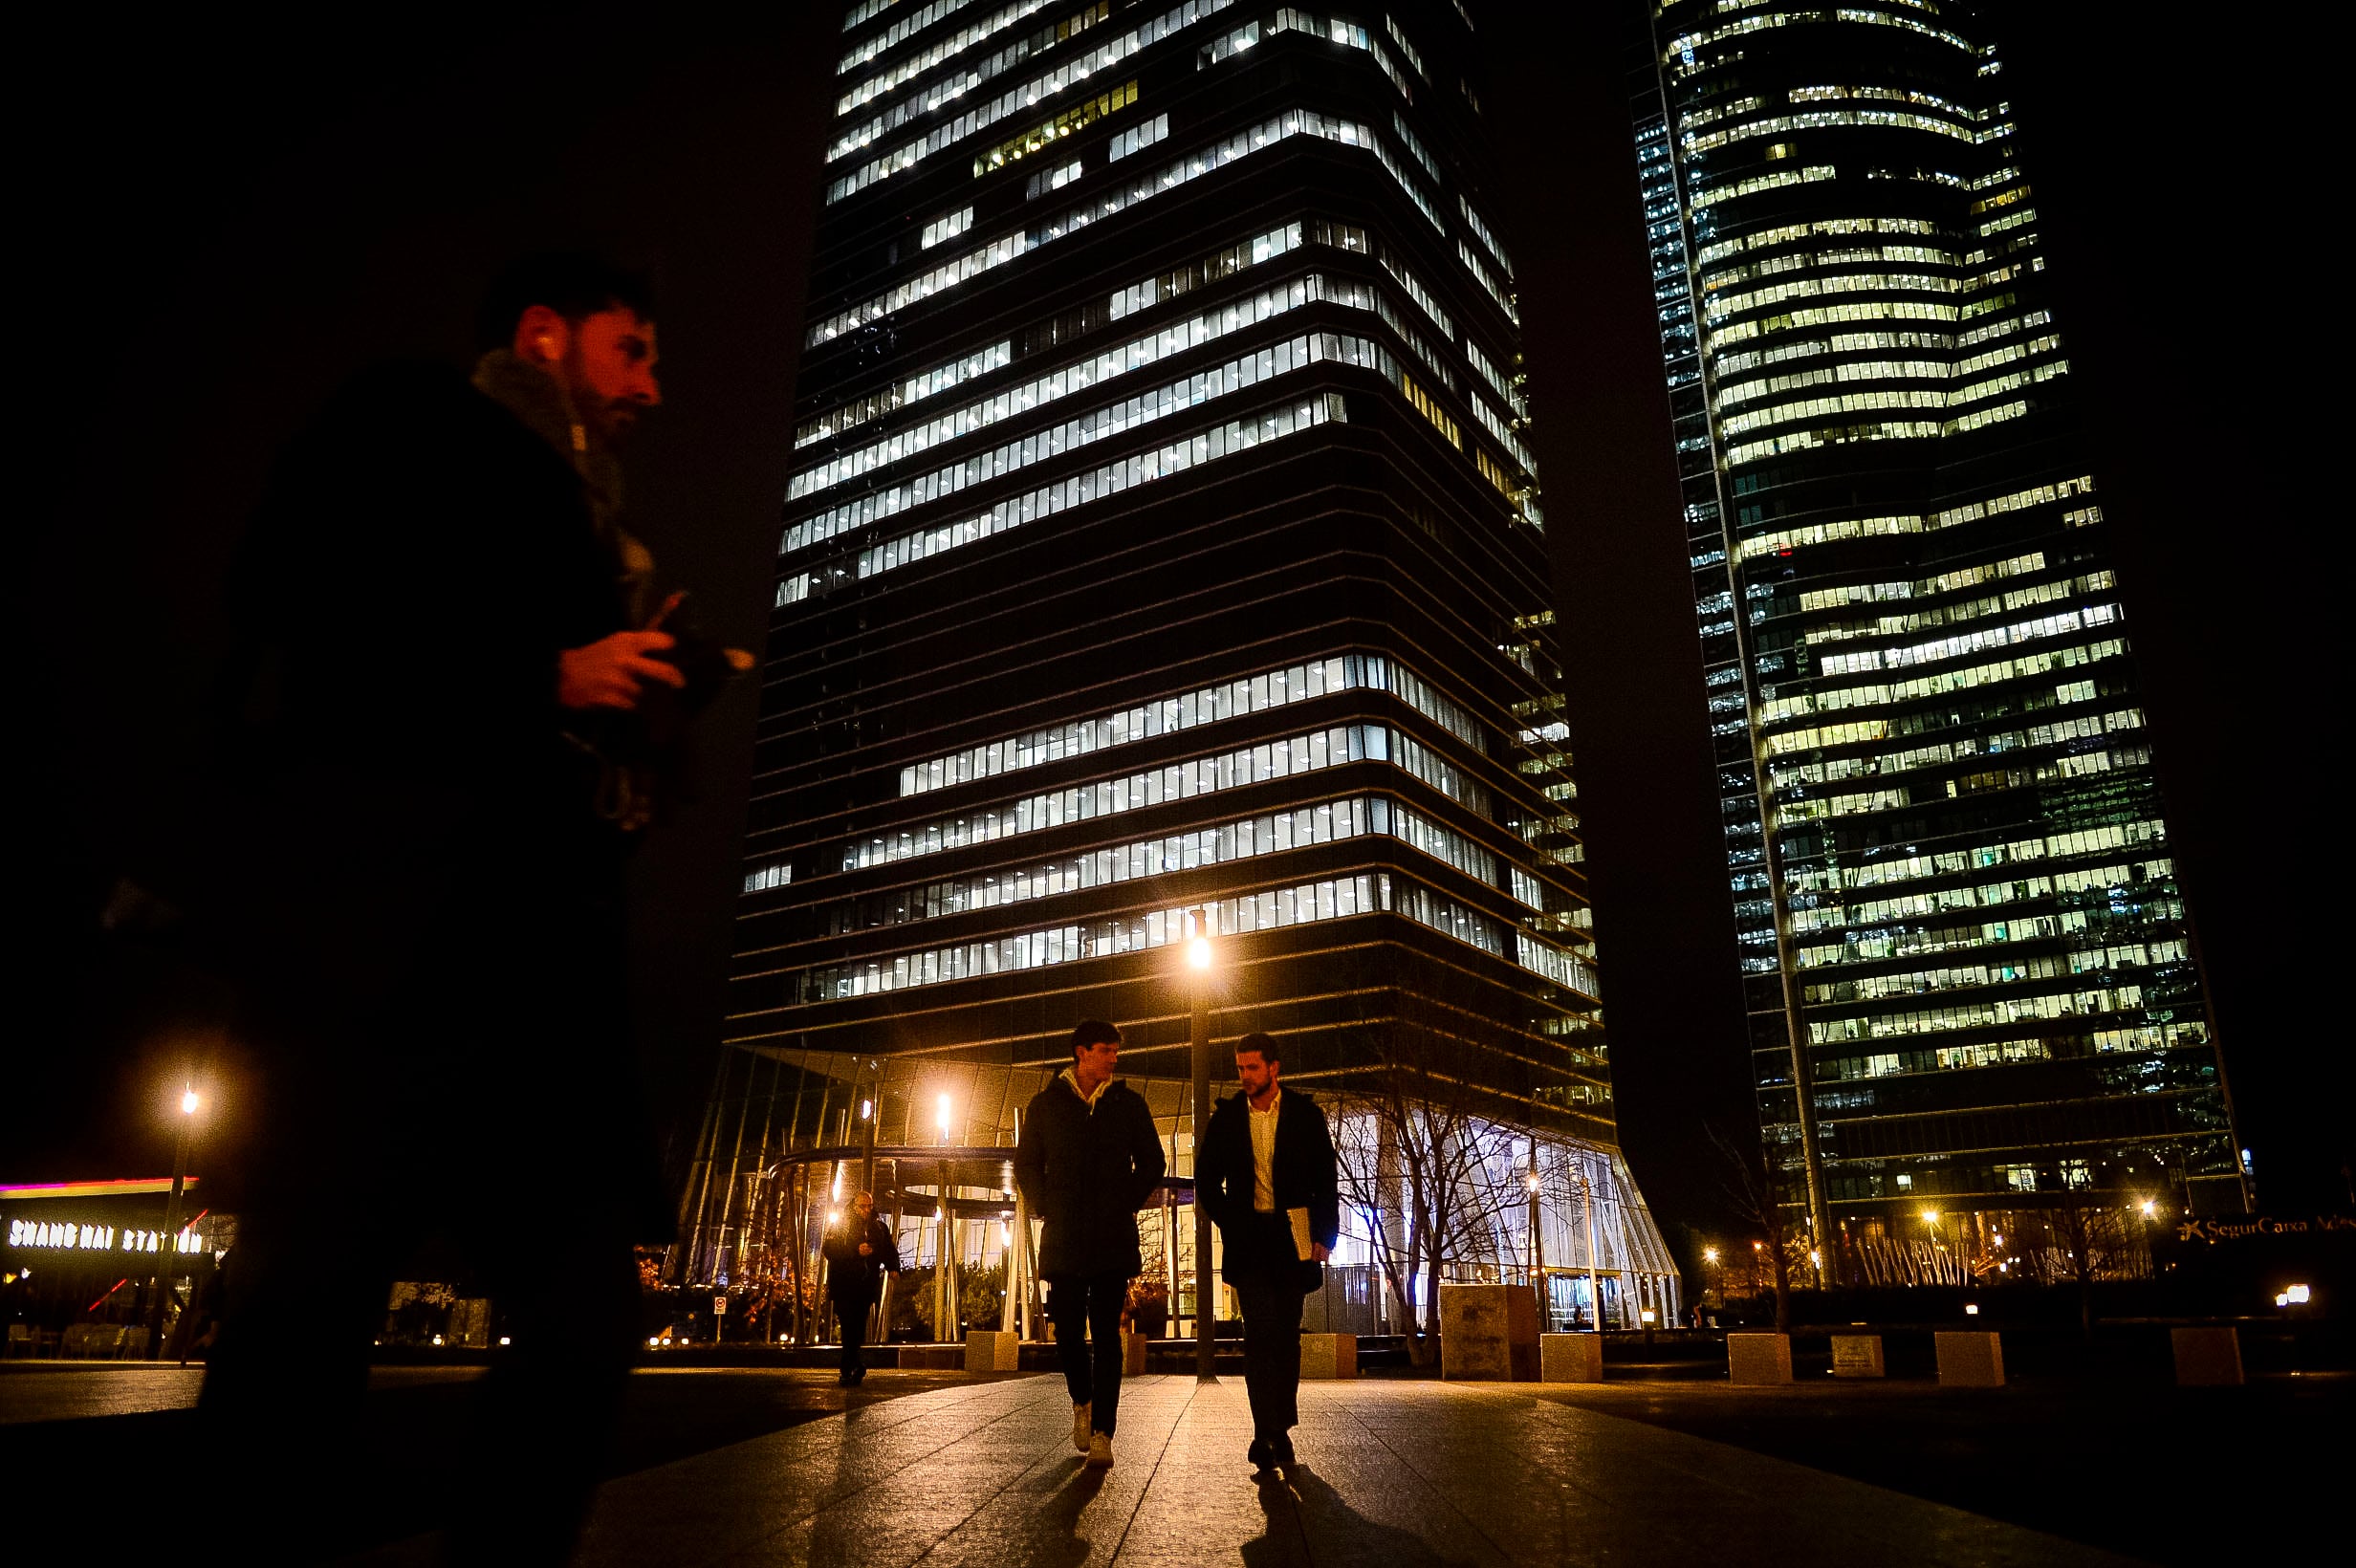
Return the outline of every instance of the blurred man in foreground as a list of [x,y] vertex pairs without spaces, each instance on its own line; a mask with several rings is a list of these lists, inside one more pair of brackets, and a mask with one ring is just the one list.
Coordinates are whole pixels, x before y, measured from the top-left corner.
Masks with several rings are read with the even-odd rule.
[[591,256],[551,256],[522,265],[495,284],[484,308],[484,353],[470,378],[436,365],[391,365],[360,376],[284,453],[231,578],[241,654],[225,687],[231,786],[207,913],[245,997],[241,1032],[259,1056],[258,1138],[229,1297],[201,1404],[221,1496],[248,1506],[258,1558],[317,1555],[354,1483],[354,1429],[391,1276],[466,1280],[502,1314],[449,1522],[458,1559],[560,1562],[578,1533],[642,1324],[633,1243],[666,1239],[671,1221],[640,1100],[622,988],[622,866],[657,808],[681,716],[726,675],[728,655],[682,645],[651,604],[651,558],[620,526],[620,444],[660,399],[652,297],[644,279]]
[[849,1388],[864,1381],[863,1350],[866,1319],[882,1294],[882,1274],[886,1271],[897,1275],[902,1267],[890,1230],[877,1217],[873,1194],[862,1191],[840,1226],[828,1233],[823,1249],[828,1265],[828,1293],[834,1304],[840,1330],[840,1385]]

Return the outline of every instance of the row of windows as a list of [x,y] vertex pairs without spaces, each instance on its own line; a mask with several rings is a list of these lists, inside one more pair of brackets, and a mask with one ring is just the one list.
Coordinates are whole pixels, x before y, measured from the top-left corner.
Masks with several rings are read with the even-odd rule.
[[1260,24],[1255,21],[1217,37],[1197,51],[1197,70],[1207,69],[1235,54],[1256,46],[1260,39]]
[[1784,433],[1730,447],[1725,458],[1730,466],[1741,467],[1767,456],[1808,449],[1826,445],[1883,440],[1910,440],[1934,438],[1943,434],[1946,426],[1940,422],[1914,421],[1861,424]]
[[1351,145],[1372,145],[1375,134],[1363,123],[1306,110],[1293,110],[1235,134],[1040,224],[1036,230],[1014,230],[905,280],[891,289],[816,324],[805,334],[805,347],[816,347],[941,291],[1007,263],[1037,248],[1296,135],[1308,135]]
[[[911,95],[886,112],[840,134],[827,151],[828,163],[872,143],[880,136],[957,98],[1053,45],[1105,19],[1110,8],[1101,0],[1074,16],[1037,30],[991,55],[967,64]],[[838,118],[908,77],[908,74],[884,73],[838,101]],[[967,45],[986,35],[970,27],[959,35]],[[1008,22],[1020,18],[1002,11]]]
[[[1370,309],[1372,290],[1365,285],[1309,273],[1235,300],[1203,315],[1171,322],[1157,331],[1021,382],[1008,384],[980,401],[898,431],[866,446],[847,450],[792,477],[787,500],[797,500],[1017,417],[1314,303],[1330,301],[1357,309]],[[827,538],[870,517],[844,522],[828,513],[788,528],[782,549],[789,551]]]
[[1753,263],[1709,270],[1703,275],[1702,287],[1706,294],[1738,285],[1796,272],[1825,271],[1852,266],[1899,264],[1951,268],[1963,266],[1950,249],[1924,245],[1887,243],[1827,250],[1804,250],[1786,252]]
[[[1168,133],[1168,118],[1166,113],[1113,136],[1107,144],[1106,163],[1118,162],[1166,139]],[[1068,178],[1058,180],[1043,188],[1057,188],[1068,182]],[[1080,165],[1072,164],[1069,178],[1077,178]],[[1039,193],[1036,188],[1026,193],[1032,195]]]
[[863,579],[987,538],[1043,517],[1251,449],[1268,441],[1347,418],[1341,395],[1325,394],[1273,407],[1257,415],[1225,423],[1143,453],[1133,455],[1000,501],[973,516],[880,542],[860,552],[851,570],[837,564],[784,578],[778,586],[775,603],[781,607],[852,580]]
[[1333,42],[1369,54],[1402,97],[1411,103],[1413,96],[1409,82],[1391,60],[1387,53],[1363,25],[1338,17],[1323,18],[1284,6],[1277,11],[1269,30],[1272,34],[1287,32],[1300,32],[1326,38]]
[[[1919,388],[1846,392],[1836,396],[1795,400],[1763,407],[1721,421],[1721,434],[1730,436],[1790,420],[1895,408],[1952,410],[2069,373],[2069,362],[2063,359],[1984,379],[1946,391]],[[2025,413],[2025,404],[2018,402],[1956,413],[1940,427],[1940,434],[1954,434]]]
[[[1225,9],[1233,0],[1183,0],[1182,4],[937,126],[918,140],[904,144],[830,182],[824,200],[828,206],[917,165],[925,160],[992,125],[1029,110],[1203,18]],[[1136,99],[1138,83],[1133,80],[1048,120],[1025,134],[975,159],[974,174],[983,175]]]
[[[1807,628],[1807,646],[1811,651],[1819,644],[1865,638],[1908,636],[1938,625],[1958,624],[2045,603],[2107,591],[2116,585],[2107,569],[2071,578],[2056,578],[1971,599],[1908,609],[1902,613],[1815,623]],[[2042,552],[2033,552],[2030,556],[2013,559],[2042,561]]]
[[2055,915],[2036,915],[2002,921],[1931,926],[1880,926],[1849,930],[1840,942],[1798,948],[1794,964],[1800,969],[1923,956],[1945,951],[2057,937],[2062,930]]
[[1759,722],[1772,727],[1815,712],[1827,712],[1854,707],[1892,705],[1982,686],[2025,679],[2106,659],[2124,657],[2127,649],[2123,641],[2107,640],[2098,642],[2018,656],[2013,659],[1919,677],[1909,681],[1843,687],[1777,699],[1763,707]]
[[1682,152],[1688,158],[1744,141],[1806,129],[1840,127],[1901,128],[1920,131],[1975,143],[1986,135],[1948,119],[1906,110],[1863,108],[1813,111],[1774,117],[1716,131],[1682,138]]
[[[932,0],[927,4],[856,45],[839,60],[837,75],[847,74],[927,28],[971,4],[974,0]],[[1011,24],[1014,6],[999,13],[1007,21],[991,20],[1001,26]]]
[[953,359],[927,368],[874,394],[832,409],[796,427],[795,445],[796,448],[845,431],[898,408],[971,381],[1011,363],[1014,357],[1012,340],[1002,340]]
[[1754,340],[1760,338],[1847,322],[1882,323],[1887,321],[1909,320],[1952,324],[1959,317],[1956,306],[1923,300],[1891,300],[1816,307],[1730,323],[1707,334],[1703,350],[1715,361],[1727,345]]
[[995,776],[1072,756],[1078,756],[1345,690],[1373,688],[1394,695],[1477,750],[1486,750],[1483,730],[1465,709],[1399,664],[1380,654],[1347,654],[1280,668],[1161,699],[1097,718],[1080,720],[975,747],[902,768],[899,780],[902,797]]
[[1825,655],[1821,659],[1819,674],[1827,678],[1863,672],[1909,667],[2000,647],[2107,625],[2120,619],[2116,603],[2098,603],[2005,626],[1985,627],[1905,646]]
[[1369,339],[1327,333],[1301,335],[1246,353],[1231,360],[1013,439],[1003,445],[874,491],[795,525],[793,533],[809,545],[950,496],[963,490],[1170,417],[1315,363],[1330,361],[1377,368],[1388,379],[1399,372],[1388,352]]
[[2143,987],[2129,984],[1895,1013],[1876,1013],[1865,1016],[1809,1023],[1810,1044],[1814,1045],[1999,1026],[2034,1019],[2096,1018],[2143,1008]]
[[[2042,1036],[1964,1044],[1931,1049],[1832,1058],[1818,1062],[1815,1070],[1821,1080],[1838,1081],[1969,1069],[2058,1058],[2051,1040]],[[2145,1023],[2093,1030],[2083,1035],[2063,1036],[2064,1056],[2077,1056],[2090,1047],[2094,1053],[2149,1053],[2207,1045],[2207,1027],[2198,1023]],[[2034,1190],[2033,1166],[2002,1166],[2016,1189]]]
[[1388,760],[1396,753],[1391,731],[1381,726],[1354,725],[1325,729],[1025,797],[1002,806],[980,809],[846,846],[841,869],[852,871],[1117,814],[1363,760]]
[[[1935,294],[1953,293],[1959,285],[1952,278],[1931,273],[1887,272],[1802,277],[1731,294],[1713,294],[1705,300],[1705,320],[1714,325],[1736,314],[1796,297],[1816,297],[1840,294],[1909,291]],[[1737,341],[1740,335],[1729,327],[1714,333],[1712,337]]]
[[1013,872],[985,874],[838,903],[830,911],[830,935],[963,913],[1374,835],[1396,838],[1494,884],[1495,859],[1453,833],[1381,796],[1355,796],[1164,838],[1107,848]]
[[1797,936],[1838,929],[1848,925],[1928,918],[1951,913],[2044,900],[2060,892],[2104,892],[2130,885],[2136,872],[2172,875],[2172,860],[2163,860],[2147,862],[2103,864],[1996,882],[1985,882],[1795,911],[1793,921]]
[[[977,179],[1042,149],[1135,102],[1139,95],[1137,81],[1133,79],[1074,106],[975,156],[971,174]],[[1126,137],[1117,135],[1108,144],[1108,149],[1118,149]],[[1108,151],[1108,163],[1121,155],[1116,151]]]
[[[1127,919],[1068,926],[985,942],[898,955],[888,959],[813,969],[805,972],[797,1001],[808,1002],[853,997],[1154,948],[1184,941],[1190,933],[1191,908],[1168,908]],[[1385,874],[1363,874],[1219,900],[1202,906],[1215,931],[1233,934],[1371,913],[1391,904],[1391,879]]]
[[1846,236],[1865,234],[1888,234],[1939,237],[1944,233],[1936,223],[1921,219],[1894,217],[1857,217],[1831,219],[1777,227],[1712,244],[1695,252],[1695,267],[1705,270],[1732,255],[1800,240],[1825,236]]
[[2011,960],[1831,979],[1803,986],[1803,1002],[1808,1005],[1840,1005],[2047,979],[2074,979],[2080,975],[2182,963],[2187,955],[2184,942],[2179,940],[2144,944],[2127,944],[2087,952],[2022,955]]
[[1762,15],[1750,16],[1675,37],[1664,49],[1663,65],[1675,67],[1679,77],[1709,68],[1697,62],[1697,51],[1761,30],[1795,24],[1854,23],[1900,28],[1940,40],[1969,55],[1976,56],[1980,51],[1957,33],[1905,16],[1853,6],[1820,10],[1780,10]]
[[[2144,727],[2140,709],[2125,708],[2058,719],[2014,730],[1988,732],[1900,751],[1847,756],[1822,761],[1770,763],[1770,779],[1778,788],[1908,771],[2023,750],[2042,750],[2083,741],[2096,741]],[[1892,739],[1887,721],[1872,721],[1778,733],[1767,748],[1769,756]],[[2097,694],[2091,683],[2074,683],[2056,687],[2057,703],[2091,702]]]
[[1768,190],[1800,184],[1829,181],[1838,177],[1835,165],[1810,165],[1800,169],[1747,176],[1735,181],[1696,187],[1692,195],[1691,211],[1697,217],[1718,204]]
[[[1978,563],[1920,579],[1848,584],[1828,589],[1804,591],[1799,598],[1802,612],[1817,612],[1853,603],[1883,602],[1937,597],[2010,577],[2034,575],[2046,570],[2046,556],[2040,550],[1997,561]],[[2057,487],[2040,487],[2030,491],[1933,513],[1928,521],[1932,529],[1960,525],[1996,512],[2018,510],[2018,496],[2043,490],[2049,500]],[[2109,586],[2106,572],[2095,586]]]

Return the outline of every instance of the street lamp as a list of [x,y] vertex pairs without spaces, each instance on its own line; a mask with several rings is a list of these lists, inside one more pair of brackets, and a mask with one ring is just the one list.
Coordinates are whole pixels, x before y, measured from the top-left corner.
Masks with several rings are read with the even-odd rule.
[[1530,1257],[1530,1277],[1538,1297],[1536,1304],[1542,1331],[1551,1331],[1551,1308],[1543,1262],[1540,1196],[1541,1181],[1537,1169],[1537,1143],[1533,1137],[1531,1167],[1524,1177],[1524,1185],[1527,1195]]
[[1196,908],[1188,913],[1187,963],[1191,971],[1191,1124],[1194,1142],[1194,1200],[1193,1204],[1196,1364],[1198,1383],[1216,1383],[1211,1272],[1211,1228],[1200,1187],[1204,1177],[1204,1132],[1211,1115],[1209,987],[1213,954],[1207,908]]
[[196,1113],[202,1102],[191,1082],[185,1084],[179,1104],[181,1115],[175,1141],[174,1171],[164,1235],[161,1239],[145,1358],[150,1361],[161,1359],[165,1296],[177,1274],[176,1268],[189,1144]]

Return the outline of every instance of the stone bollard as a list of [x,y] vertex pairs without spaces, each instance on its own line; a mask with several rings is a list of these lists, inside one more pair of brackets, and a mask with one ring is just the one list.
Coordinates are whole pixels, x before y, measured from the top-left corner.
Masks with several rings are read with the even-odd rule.
[[1303,1380],[1348,1380],[1357,1378],[1357,1339],[1354,1334],[1323,1333],[1304,1333],[1301,1337],[1301,1376]]
[[1878,1379],[1886,1376],[1883,1341],[1881,1335],[1833,1335],[1831,1339],[1832,1375],[1838,1379]]
[[1789,1335],[1768,1332],[1729,1333],[1726,1338],[1730,1383],[1736,1384],[1762,1385],[1791,1383],[1793,1380]]
[[1124,1377],[1143,1376],[1145,1372],[1150,1337],[1141,1333],[1123,1332],[1122,1336],[1123,1351],[1123,1371]]
[[1442,1378],[1451,1381],[1536,1381],[1539,1373],[1536,1295],[1532,1287],[1498,1284],[1443,1283],[1440,1288]]
[[1934,1336],[1939,1383],[1942,1386],[1964,1387],[1996,1387],[2004,1385],[2005,1378],[1999,1333],[1993,1331],[1938,1331]]
[[1540,1336],[1541,1381],[1552,1383],[1600,1383],[1603,1381],[1601,1335],[1596,1333],[1548,1333]]
[[1018,1369],[1019,1337],[1013,1331],[970,1331],[966,1336],[963,1369],[968,1372],[1011,1372]]
[[2171,1332],[2176,1383],[2186,1386],[2242,1385],[2245,1381],[2236,1330],[2231,1326],[2217,1327],[2175,1327]]

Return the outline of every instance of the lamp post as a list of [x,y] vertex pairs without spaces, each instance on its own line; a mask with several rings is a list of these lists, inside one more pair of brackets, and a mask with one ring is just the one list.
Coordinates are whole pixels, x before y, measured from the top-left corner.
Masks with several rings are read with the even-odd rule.
[[1211,1284],[1211,1224],[1202,1198],[1204,1133],[1211,1114],[1209,982],[1213,954],[1208,932],[1207,909],[1189,911],[1186,959],[1191,972],[1191,1122],[1194,1143],[1194,1201],[1193,1205],[1196,1365],[1198,1383],[1216,1383]]
[[168,1203],[164,1233],[161,1236],[145,1359],[155,1361],[161,1355],[166,1293],[177,1276],[178,1236],[181,1227],[188,1151],[195,1115],[202,1101],[190,1083],[185,1087],[179,1107],[182,1114],[176,1136],[173,1179]]
[[1527,1223],[1530,1252],[1530,1281],[1537,1295],[1536,1308],[1539,1316],[1541,1332],[1552,1332],[1551,1314],[1543,1263],[1540,1206],[1540,1178],[1538,1171],[1537,1144],[1534,1137],[1531,1145],[1531,1165],[1524,1178],[1528,1206]]

